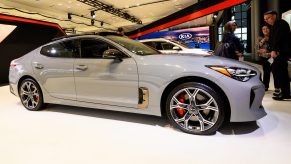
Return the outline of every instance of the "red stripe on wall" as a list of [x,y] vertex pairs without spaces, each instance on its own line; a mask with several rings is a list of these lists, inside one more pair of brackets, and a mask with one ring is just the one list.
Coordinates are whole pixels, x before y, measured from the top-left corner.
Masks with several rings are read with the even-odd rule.
[[35,20],[24,18],[17,17],[13,16],[3,15],[0,14],[0,19],[15,21],[19,22],[23,22],[37,24],[48,26],[50,26],[58,28],[62,33],[66,34],[63,30],[58,24],[46,22]]
[[139,33],[129,36],[129,38],[134,38],[142,36],[150,33],[164,29],[172,26],[186,22],[203,16],[219,11],[245,2],[249,0],[225,0],[225,1],[212,6],[207,8],[183,17],[179,18],[175,20],[164,24],[156,27]]

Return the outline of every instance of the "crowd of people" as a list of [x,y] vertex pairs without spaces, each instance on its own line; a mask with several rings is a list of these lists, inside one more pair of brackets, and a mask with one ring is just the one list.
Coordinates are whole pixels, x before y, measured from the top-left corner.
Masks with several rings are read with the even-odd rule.
[[[262,35],[258,39],[256,43],[256,54],[259,56],[261,64],[263,68],[263,82],[265,86],[265,91],[268,91],[269,87],[271,73],[273,74],[274,82],[274,86],[275,90],[272,99],[277,100],[291,99],[290,92],[290,85],[288,73],[288,60],[291,55],[291,35],[290,28],[287,22],[283,19],[279,19],[278,15],[276,11],[269,11],[264,14],[264,19],[265,23],[261,27],[261,31]],[[236,21],[228,21],[224,26],[223,36],[222,41],[222,46],[227,46],[227,50],[225,47],[219,49],[225,49],[221,51],[225,51],[223,56],[233,59],[238,60],[243,57],[244,47],[240,40],[234,33],[237,27]],[[124,32],[122,28],[118,28],[117,34],[124,37]]]
[[[274,78],[274,86],[275,90],[273,99],[278,100],[291,99],[290,92],[290,85],[288,73],[288,60],[291,55],[291,35],[290,28],[287,22],[283,19],[279,19],[278,15],[276,11],[269,11],[264,14],[264,19],[265,23],[261,26],[262,36],[258,38],[258,40],[256,44],[257,52],[256,52],[260,59],[263,69],[263,82],[265,86],[265,92],[269,89],[270,77],[271,71]],[[233,21],[229,21],[224,25],[224,29],[222,43],[225,44],[230,44],[233,46],[228,46],[227,53],[226,57],[238,60],[243,55],[244,47],[240,42],[239,38],[235,36],[234,31],[236,30],[237,24]]]

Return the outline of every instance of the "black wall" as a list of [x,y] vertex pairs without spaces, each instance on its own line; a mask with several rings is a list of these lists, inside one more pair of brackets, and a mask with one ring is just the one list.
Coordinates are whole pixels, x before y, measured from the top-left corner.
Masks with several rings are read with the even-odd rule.
[[10,63],[12,60],[20,57],[40,46],[51,41],[52,38],[61,36],[65,35],[60,29],[54,26],[50,26],[38,24],[29,23],[12,21],[8,20],[0,20],[0,24],[4,24],[13,25],[17,26],[15,30],[6,38],[0,43],[0,84],[8,83],[8,76]]

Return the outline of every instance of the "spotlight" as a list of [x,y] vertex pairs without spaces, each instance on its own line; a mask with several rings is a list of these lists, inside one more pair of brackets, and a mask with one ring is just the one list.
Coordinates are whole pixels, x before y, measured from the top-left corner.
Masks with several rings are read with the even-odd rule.
[[68,19],[71,20],[72,18],[71,13],[68,13]]
[[91,16],[94,20],[96,16],[95,14],[95,11],[91,11]]
[[101,28],[103,26],[104,22],[102,20],[100,23]]
[[95,22],[92,18],[91,21],[91,25],[93,26]]

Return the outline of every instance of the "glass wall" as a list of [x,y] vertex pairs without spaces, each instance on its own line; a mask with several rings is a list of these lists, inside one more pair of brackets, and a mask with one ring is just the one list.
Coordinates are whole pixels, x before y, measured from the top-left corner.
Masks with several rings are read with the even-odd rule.
[[[248,5],[246,4],[240,4],[242,5],[238,5],[231,8],[232,17],[230,18],[233,20],[237,23],[237,28],[235,32],[234,32],[237,37],[240,38],[241,42],[243,43],[245,48],[246,48],[247,44],[247,30],[248,32],[247,25],[247,15]],[[222,22],[218,27],[218,40],[220,41],[222,40],[223,28]]]

